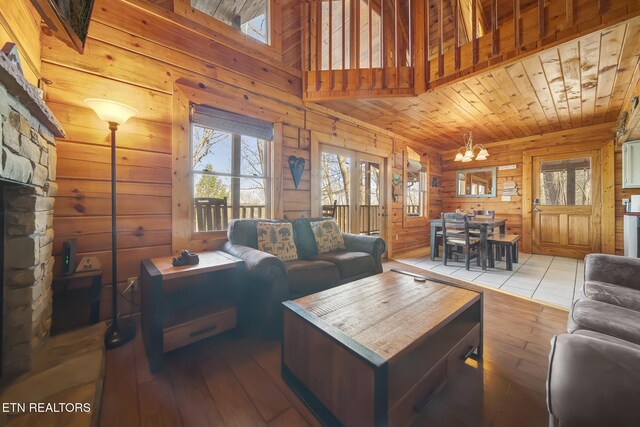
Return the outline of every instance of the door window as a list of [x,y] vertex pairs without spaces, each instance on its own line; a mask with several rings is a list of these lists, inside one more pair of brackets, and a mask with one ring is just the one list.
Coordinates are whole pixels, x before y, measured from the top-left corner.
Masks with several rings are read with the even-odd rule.
[[343,155],[331,152],[321,152],[321,179],[322,205],[333,205],[337,200],[335,218],[342,232],[350,232],[351,184],[351,165],[352,159],[348,156]]
[[578,158],[544,161],[540,162],[540,167],[539,186],[540,190],[539,199],[540,205],[557,206],[592,205],[592,192],[591,185],[592,179],[591,158],[587,157],[585,158]]

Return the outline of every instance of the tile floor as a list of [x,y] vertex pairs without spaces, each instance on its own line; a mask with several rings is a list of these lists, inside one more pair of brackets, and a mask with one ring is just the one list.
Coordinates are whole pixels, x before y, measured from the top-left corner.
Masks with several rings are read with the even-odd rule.
[[474,259],[470,271],[465,270],[463,262],[450,261],[444,266],[441,257],[432,262],[428,255],[422,256],[409,255],[393,257],[398,261],[482,285],[496,288],[529,298],[569,308],[582,287],[584,275],[584,261],[554,256],[534,255],[519,253],[519,263],[513,263],[513,271],[507,271],[504,261],[500,262],[496,261],[496,267],[485,271],[475,265]]

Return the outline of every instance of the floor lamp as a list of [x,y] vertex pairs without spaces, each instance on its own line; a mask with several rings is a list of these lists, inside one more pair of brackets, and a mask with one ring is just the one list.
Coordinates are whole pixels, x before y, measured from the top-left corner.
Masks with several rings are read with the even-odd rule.
[[137,110],[124,104],[108,100],[100,99],[86,99],[85,104],[95,111],[99,118],[108,122],[111,133],[111,161],[112,215],[112,324],[107,330],[105,336],[105,344],[107,349],[115,348],[120,346],[131,340],[135,334],[135,326],[131,319],[118,319],[117,298],[118,293],[117,286],[117,236],[116,185],[116,133],[118,126],[123,124],[130,118],[136,114]]

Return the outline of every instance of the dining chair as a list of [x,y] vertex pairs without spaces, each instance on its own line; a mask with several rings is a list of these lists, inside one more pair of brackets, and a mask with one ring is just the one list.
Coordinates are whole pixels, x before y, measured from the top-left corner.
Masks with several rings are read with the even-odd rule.
[[474,257],[479,264],[479,250],[480,238],[470,234],[469,229],[468,218],[466,214],[450,213],[442,213],[443,258],[445,267],[450,253],[450,247],[462,248],[465,256],[465,266],[466,270],[470,270],[470,262]]
[[484,217],[488,217],[492,219],[495,219],[495,211],[491,210],[475,210],[473,211],[474,217],[480,217],[478,216]]
[[[473,210],[474,218],[486,218],[495,219],[495,210]],[[499,249],[495,254],[496,260],[501,260],[503,253],[503,248],[499,248]],[[490,238],[494,236],[495,229],[487,229],[487,237]],[[479,230],[471,230],[470,232],[472,235],[479,236],[480,232]]]

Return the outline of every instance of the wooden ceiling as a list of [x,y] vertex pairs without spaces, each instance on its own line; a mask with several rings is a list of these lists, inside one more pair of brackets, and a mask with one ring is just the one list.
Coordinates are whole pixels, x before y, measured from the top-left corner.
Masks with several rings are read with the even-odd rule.
[[633,19],[530,56],[526,58],[433,90],[416,97],[343,100],[321,102],[327,107],[415,140],[425,141],[441,149],[455,149],[462,144],[461,135],[473,130],[475,143],[499,141],[596,124],[616,121],[630,85],[638,80],[640,51],[640,16]]
[[230,23],[238,16],[240,17],[240,23],[244,23],[265,12],[266,4],[266,0],[191,0],[191,6],[223,22]]

